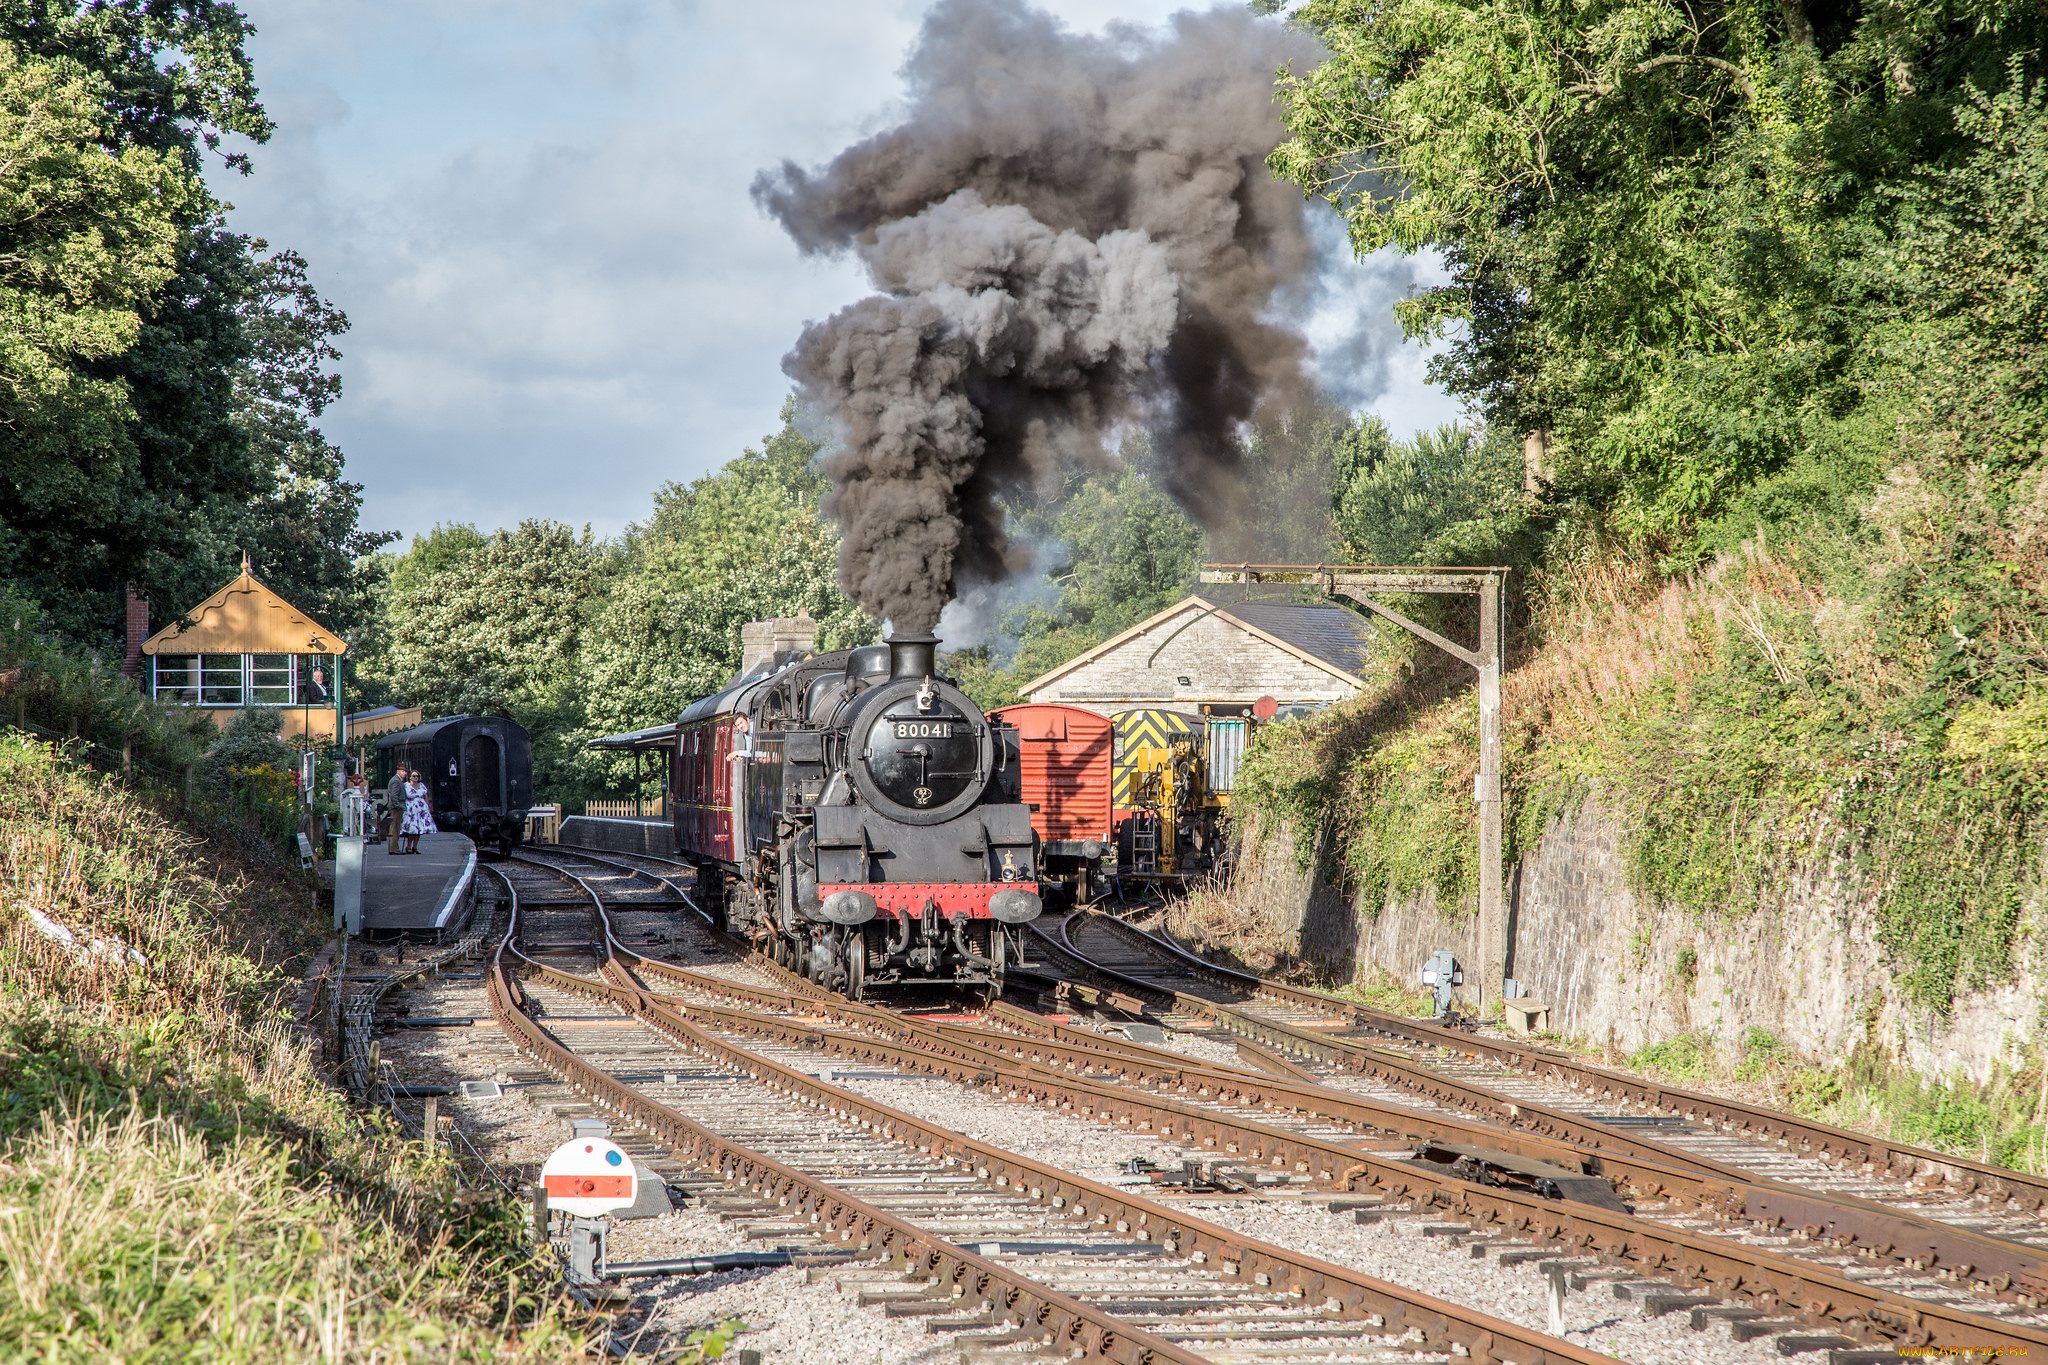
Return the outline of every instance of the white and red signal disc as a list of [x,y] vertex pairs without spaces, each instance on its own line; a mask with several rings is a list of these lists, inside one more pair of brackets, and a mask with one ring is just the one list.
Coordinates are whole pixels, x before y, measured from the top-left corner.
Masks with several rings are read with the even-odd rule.
[[581,1136],[558,1147],[543,1164],[541,1177],[550,1208],[585,1217],[595,1217],[632,1205],[636,1196],[636,1169],[631,1157],[607,1139]]

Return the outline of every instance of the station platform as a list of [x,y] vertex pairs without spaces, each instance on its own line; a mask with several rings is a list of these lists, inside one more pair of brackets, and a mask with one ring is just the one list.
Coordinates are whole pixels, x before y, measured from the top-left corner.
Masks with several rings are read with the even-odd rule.
[[673,827],[664,817],[629,818],[576,815],[563,818],[556,838],[560,844],[594,850],[633,853],[657,857],[673,857],[675,853]]
[[363,853],[363,932],[366,937],[389,939],[401,937],[439,941],[456,937],[474,912],[477,850],[467,835],[445,832],[421,836],[418,856],[389,854],[382,843],[367,846]]

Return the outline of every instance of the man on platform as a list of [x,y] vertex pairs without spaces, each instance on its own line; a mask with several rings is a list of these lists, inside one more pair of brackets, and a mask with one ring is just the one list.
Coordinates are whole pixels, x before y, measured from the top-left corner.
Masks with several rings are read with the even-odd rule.
[[386,789],[385,802],[387,829],[387,855],[397,854],[400,835],[400,828],[408,798],[407,785],[410,774],[409,769],[400,764]]

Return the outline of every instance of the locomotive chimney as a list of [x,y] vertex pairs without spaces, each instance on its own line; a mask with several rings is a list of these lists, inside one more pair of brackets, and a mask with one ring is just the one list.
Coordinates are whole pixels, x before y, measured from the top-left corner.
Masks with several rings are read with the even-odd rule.
[[920,679],[936,674],[935,655],[938,640],[934,634],[898,634],[890,636],[891,678],[911,677]]

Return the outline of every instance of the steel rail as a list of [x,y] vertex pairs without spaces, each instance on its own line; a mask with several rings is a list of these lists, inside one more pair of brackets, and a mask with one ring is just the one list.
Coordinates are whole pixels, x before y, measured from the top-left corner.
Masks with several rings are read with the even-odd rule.
[[[2036,1247],[1940,1223],[1848,1195],[1804,1189],[1551,1109],[1459,1082],[1386,1053],[1212,1005],[1212,1016],[1236,1030],[1266,1039],[1277,1062],[1288,1048],[1402,1085],[1444,1103],[1492,1114],[1521,1128],[1474,1124],[1391,1105],[1311,1081],[1276,1080],[1194,1064],[1178,1054],[1132,1042],[1115,1042],[1060,1025],[1045,1025],[1064,1037],[1041,1043],[1039,1056],[995,1031],[914,1021],[824,990],[762,956],[756,964],[802,994],[745,986],[649,959],[622,947],[651,975],[772,1011],[804,1011],[886,1033],[967,1067],[963,1080],[1010,1060],[1043,1069],[1049,1052],[1070,1069],[1108,1071],[1140,1084],[1212,1089],[1217,1098],[1332,1118],[1411,1143],[1428,1141],[1486,1147],[1617,1180],[1636,1198],[1670,1198],[1718,1217],[1741,1218],[1769,1228],[1790,1226],[1807,1237],[1920,1270],[1936,1268],[1988,1296],[2027,1303],[2048,1294],[2048,1269]],[[1201,1132],[1208,1144],[1286,1153],[1282,1163],[1322,1181],[1347,1168],[1341,1144],[1298,1139],[1275,1146],[1285,1131],[1249,1122],[1228,1142],[1228,1123]],[[1089,1116],[1108,1098],[1128,1103],[1128,1096],[1075,1082],[1056,1102]],[[912,1065],[907,1056],[839,1038],[833,1049],[896,1065]],[[1185,1117],[1186,1109],[1171,1105],[1152,1114],[1152,1122]],[[1035,1076],[1040,1090],[1063,1075],[1049,1067]]]
[[[1766,1310],[1786,1309],[1865,1339],[1882,1336],[1902,1345],[1968,1350],[2048,1348],[2048,1331],[1862,1285],[1832,1267],[1674,1230],[1630,1216],[1582,1205],[1565,1205],[1465,1181],[1313,1139],[1112,1087],[1098,1087],[1050,1072],[1043,1079],[1094,1094],[1081,1115],[1142,1130],[1170,1112],[1191,1138],[1229,1151],[1224,1130],[1236,1128],[1255,1144],[1251,1157],[1313,1171],[1313,1156],[1350,1158],[1342,1183],[1349,1189],[1362,1176],[1394,1200],[1416,1199],[1455,1210],[1479,1227],[1495,1227],[1561,1242],[1692,1285],[1708,1285],[1723,1297],[1745,1296]],[[612,986],[543,967],[558,988],[600,999],[638,1014],[671,1035],[712,1044],[712,1053],[733,1064],[777,1067],[801,1087],[835,1096],[847,1094],[748,1051],[715,1040],[676,1011],[683,1002],[664,1002],[640,983]],[[759,1031],[807,1046],[829,1046],[835,1036],[793,1021],[749,1017]],[[883,1060],[877,1040],[837,1034],[858,1055]],[[1105,1187],[1095,1188],[1130,1209],[1143,1205]],[[887,1058],[894,1065],[917,1065],[920,1059],[899,1051]],[[999,1064],[975,1079],[1004,1084]],[[879,1112],[920,1123],[886,1106],[857,1101]],[[1053,1168],[1039,1167],[1048,1179],[1075,1179]],[[610,944],[643,964],[651,961],[611,940]],[[739,1012],[711,1009],[727,1023]],[[1173,1138],[1172,1127],[1155,1127],[1159,1137]],[[622,971],[612,959],[607,971]]]
[[[646,993],[647,1013],[702,1015],[705,1025],[879,1064],[936,1074],[1170,1141],[1179,1139],[1355,1190],[1362,1181],[1394,1200],[1413,1199],[1454,1211],[1476,1223],[1541,1238],[1549,1236],[1661,1274],[1696,1264],[1719,1272],[1680,1274],[1687,1283],[1708,1283],[1724,1295],[1748,1294],[1766,1308],[1789,1307],[1854,1330],[1860,1319],[1880,1325],[1937,1318],[1929,1341],[1902,1344],[1982,1348],[1988,1335],[2012,1350],[2048,1344],[2048,1331],[1861,1285],[1832,1267],[1729,1241],[1702,1237],[1588,1205],[1568,1205],[1468,1182],[1452,1174],[1117,1086],[1096,1084],[1042,1068],[1011,1069],[995,1058],[977,1068],[972,1060],[951,1060],[865,1036],[827,1031],[805,1021],[775,1019],[714,1006],[690,1005]],[[1825,1299],[1784,1297],[1786,1284],[1846,1297],[1847,1314],[1812,1308]]]
[[[1003,1311],[1016,1330],[1029,1328],[1046,1339],[1077,1348],[1086,1356],[1131,1365],[1203,1365],[1201,1358],[992,1261],[923,1232],[912,1224],[813,1177],[731,1141],[588,1064],[524,1013],[524,995],[503,959],[506,948],[553,984],[590,982],[528,959],[512,945],[513,929],[494,957],[488,980],[490,1003],[498,1021],[519,1048],[591,1101],[668,1145],[679,1157],[739,1184],[825,1229],[879,1259],[925,1272],[934,1284],[949,1284],[955,1298],[977,1293],[987,1312]],[[518,919],[517,889],[507,877],[514,927]],[[593,893],[595,916],[604,914]]]
[[[1573,1173],[1602,1174],[1623,1179],[1645,1196],[1669,1196],[1722,1214],[1740,1211],[1742,1179],[1731,1179],[1704,1161],[1695,1169],[1596,1150],[1519,1131],[1385,1103],[1310,1080],[1205,1065],[1174,1053],[1137,1044],[1106,1051],[1048,1040],[1033,1040],[961,1024],[918,1021],[846,1001],[819,1001],[725,981],[642,958],[632,970],[704,993],[738,999],[749,1006],[797,1014],[797,1019],[784,1020],[659,997],[684,1009],[706,1011],[736,1027],[756,1028],[789,1040],[817,1036],[845,1049],[870,1049],[867,1058],[935,1068],[948,1062],[963,1078],[1013,1068],[1036,1084],[1066,1085],[1086,1096],[1129,1095],[1133,1086],[1165,1087],[1242,1105],[1277,1108],[1315,1118],[1333,1119],[1412,1144],[1425,1141],[1475,1144],[1554,1163]],[[827,1033],[809,1021],[822,1015],[884,1036]],[[1090,1077],[1114,1076],[1122,1083],[1108,1086]]]
[[[1680,1283],[1709,1287],[1722,1297],[1745,1297],[1767,1311],[1785,1309],[1862,1339],[1885,1338],[1899,1345],[1967,1350],[2048,1348],[2048,1330],[1864,1285],[1831,1266],[1687,1232],[1588,1205],[1568,1204],[1477,1184],[1364,1152],[1114,1086],[1099,1086],[1040,1067],[1036,1073],[1008,1080],[1028,1094],[1032,1082],[1066,1088],[1084,1116],[1173,1138],[1175,1129],[1158,1121],[1169,1118],[1192,1139],[1228,1152],[1233,1128],[1252,1146],[1250,1158],[1329,1178],[1339,1169],[1346,1189],[1362,1178],[1389,1198],[1449,1208],[1480,1229],[1498,1228],[1538,1240],[1554,1240]],[[542,968],[557,986],[638,1013],[663,1031],[707,1040],[729,1062],[780,1067],[767,1059],[711,1038],[676,1010],[707,1008],[662,1000],[640,983],[620,987]],[[835,1036],[801,1022],[748,1016],[757,1030],[811,1047],[830,1046]],[[608,947],[668,974],[696,976],[626,949],[607,934]],[[856,1054],[882,1060],[878,1040],[837,1034]],[[849,1093],[782,1067],[797,1085],[838,1098]],[[994,1059],[975,1074],[982,1083],[1006,1084],[1002,1062]],[[1098,1186],[1129,1209],[1150,1205]],[[921,1059],[904,1052],[890,1059],[893,1065],[919,1065]],[[563,871],[585,888],[603,919],[602,902],[594,889]],[[828,999],[804,997],[804,1007],[824,1008]],[[1049,1179],[1076,1179],[1052,1168],[1041,1168]],[[857,1011],[870,1011],[840,997],[830,997]],[[621,971],[608,951],[607,970]],[[714,1009],[729,1022],[737,1012]],[[910,1022],[884,1016],[901,1028]]]
[[[1411,1144],[1426,1142],[1473,1145],[1553,1163],[1571,1172],[1606,1176],[1636,1198],[1670,1198],[1718,1217],[1740,1218],[1770,1228],[1791,1227],[1812,1239],[1854,1249],[1873,1259],[1924,1270],[1938,1267],[1985,1295],[2015,1302],[2048,1288],[2038,1274],[2039,1250],[1982,1233],[1948,1226],[1849,1195],[1810,1190],[1677,1149],[1633,1140],[1625,1133],[1603,1148],[1391,1105],[1326,1085],[1296,1066],[1307,1082],[1199,1065],[1171,1052],[1132,1043],[1107,1052],[1043,1040],[1033,1047],[1004,1034],[960,1024],[913,1021],[839,998],[817,1001],[729,983],[642,958],[640,971],[769,1009],[810,1010],[902,1039],[918,1050],[958,1061],[963,1079],[1009,1061],[1056,1085],[1065,1081],[1074,1095],[1100,1096],[1112,1092],[1071,1079],[1070,1073],[1115,1075],[1128,1084],[1162,1086],[1245,1105],[1267,1106],[1340,1121]],[[910,1065],[913,1053],[870,1048],[866,1059]],[[1326,1160],[1297,1167],[1322,1178],[1335,1168]],[[1294,1066],[1280,1054],[1267,1052],[1274,1065]]]
[[1327,1089],[1320,1076],[1297,1063],[1278,1050],[1269,1048],[1247,1039],[1238,1039],[1235,1044],[1236,1050],[1253,1064],[1274,1075],[1306,1085]]
[[1758,1106],[1660,1084],[1577,1061],[1556,1051],[1463,1033],[1209,963],[1165,936],[1143,933],[1105,916],[1111,930],[1170,956],[1177,967],[1227,988],[1348,1018],[1355,1026],[1415,1043],[1444,1048],[1504,1063],[1542,1078],[1556,1078],[1600,1096],[1621,1098],[1728,1128],[1754,1131],[1824,1158],[1870,1167],[1873,1173],[1900,1181],[1934,1173],[1964,1192],[1992,1191],[2024,1209],[2039,1211],[2048,1206],[2048,1179],[1908,1144],[1898,1143]]
[[[1919,1268],[1941,1267],[1985,1294],[2033,1308],[2048,1299],[2048,1252],[2031,1245],[1904,1212],[1877,1201],[1780,1182],[1536,1102],[1518,1099],[1460,1080],[1381,1049],[1270,1020],[1113,969],[1086,957],[1070,940],[1061,943],[1036,930],[1053,954],[1084,970],[1135,989],[1146,987],[1177,1010],[1198,1014],[1281,1051],[1316,1058],[1344,1070],[1388,1081],[1444,1104],[1499,1116],[1505,1122],[1577,1145],[1746,1183],[1745,1217],[1790,1223],[1812,1236],[1858,1247]],[[1471,1041],[1467,1035],[1438,1028],[1452,1048]],[[1570,1076],[1554,1071],[1551,1076],[1570,1082]]]
[[[1094,1225],[1161,1242],[1171,1254],[1188,1254],[1196,1263],[1216,1262],[1224,1275],[1260,1285],[1284,1285],[1289,1297],[1349,1320],[1370,1319],[1393,1337],[1414,1330],[1425,1346],[1455,1344],[1476,1360],[1516,1365],[1591,1365],[1611,1359],[1497,1319],[1230,1232],[867,1100],[709,1035],[644,992],[595,982],[520,956],[548,985],[612,1004],[675,1039],[804,1104],[897,1141],[943,1166],[957,1167]],[[545,1066],[592,1100],[661,1139],[688,1159],[714,1168],[848,1241],[951,1287],[955,1299],[978,1295],[989,1312],[1004,1311],[1017,1328],[1097,1358],[1141,1365],[1197,1365],[1205,1359],[844,1193],[830,1184],[733,1143],[587,1064],[527,1016],[500,950],[490,976],[493,1009],[509,1033]],[[598,953],[607,959],[618,945],[605,925]],[[592,893],[598,917],[604,918],[601,898]]]

